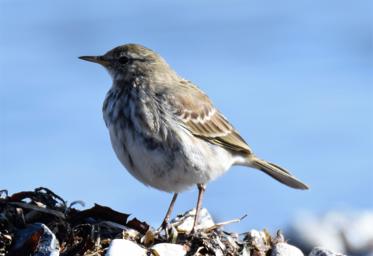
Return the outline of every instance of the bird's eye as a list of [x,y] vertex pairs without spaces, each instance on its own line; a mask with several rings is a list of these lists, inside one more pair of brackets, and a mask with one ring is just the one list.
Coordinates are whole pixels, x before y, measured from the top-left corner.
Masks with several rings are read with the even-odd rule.
[[123,64],[127,64],[129,62],[129,58],[125,56],[122,56],[118,59],[119,63]]

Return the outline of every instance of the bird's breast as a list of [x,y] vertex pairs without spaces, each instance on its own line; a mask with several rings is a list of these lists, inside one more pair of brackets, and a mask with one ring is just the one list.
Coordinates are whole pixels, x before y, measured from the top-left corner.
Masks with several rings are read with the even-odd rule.
[[104,119],[109,131],[112,146],[119,160],[133,176],[143,183],[164,191],[179,192],[195,184],[204,183],[219,176],[227,170],[231,164],[229,153],[223,149],[197,137],[192,134],[173,119],[167,119],[168,115],[150,99],[143,97],[109,91],[104,103],[103,110]]

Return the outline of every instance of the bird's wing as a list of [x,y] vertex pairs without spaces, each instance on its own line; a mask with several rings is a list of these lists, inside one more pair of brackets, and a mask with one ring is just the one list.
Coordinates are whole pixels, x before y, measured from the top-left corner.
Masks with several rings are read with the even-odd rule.
[[177,89],[175,94],[173,94],[172,99],[169,101],[173,108],[173,112],[177,120],[184,127],[188,130],[195,136],[230,150],[247,154],[251,154],[252,152],[249,146],[228,121],[213,105],[211,101],[200,89],[188,82],[184,82]]

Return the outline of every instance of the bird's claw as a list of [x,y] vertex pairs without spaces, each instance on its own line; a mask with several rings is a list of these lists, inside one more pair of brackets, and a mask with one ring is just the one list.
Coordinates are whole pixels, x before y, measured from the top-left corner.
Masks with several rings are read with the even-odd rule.
[[162,232],[164,232],[166,240],[170,239],[169,238],[169,232],[171,228],[171,224],[167,223],[169,222],[164,221],[161,225],[156,231],[155,234],[160,235],[161,235]]

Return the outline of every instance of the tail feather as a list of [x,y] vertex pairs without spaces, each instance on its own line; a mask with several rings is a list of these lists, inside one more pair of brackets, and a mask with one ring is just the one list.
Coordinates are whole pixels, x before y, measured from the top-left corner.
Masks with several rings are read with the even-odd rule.
[[250,166],[258,169],[262,171],[275,179],[280,182],[292,188],[305,190],[309,188],[308,186],[300,181],[296,178],[288,171],[277,165],[260,159],[252,156],[251,158],[250,156]]

